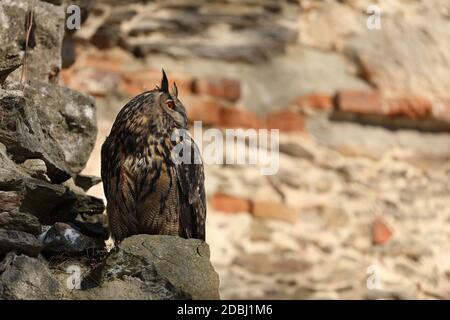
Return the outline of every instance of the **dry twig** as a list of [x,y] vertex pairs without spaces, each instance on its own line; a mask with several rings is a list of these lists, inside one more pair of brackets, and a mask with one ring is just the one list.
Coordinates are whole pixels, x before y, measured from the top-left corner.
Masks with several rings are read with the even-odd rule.
[[22,89],[23,91],[25,80],[26,82],[28,68],[27,67],[27,61],[28,51],[29,41],[34,21],[35,0],[31,0],[31,8],[28,12],[26,19],[26,26],[28,27],[26,31],[25,47],[22,65],[22,71],[20,81]]

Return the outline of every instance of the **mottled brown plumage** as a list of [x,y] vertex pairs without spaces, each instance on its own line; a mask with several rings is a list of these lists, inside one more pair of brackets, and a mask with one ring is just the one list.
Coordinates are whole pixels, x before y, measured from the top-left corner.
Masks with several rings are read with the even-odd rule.
[[[167,77],[164,72],[161,87],[138,95],[126,104],[117,116],[110,133],[102,147],[101,154],[101,173],[106,197],[109,226],[112,238],[117,242],[133,234],[154,234],[177,235],[187,238],[205,239],[206,202],[205,198],[203,165],[195,143],[187,132],[187,120],[185,108],[179,99],[176,84],[173,91],[169,94]],[[192,157],[190,163],[181,163],[173,156],[180,146],[184,147],[181,155]]]

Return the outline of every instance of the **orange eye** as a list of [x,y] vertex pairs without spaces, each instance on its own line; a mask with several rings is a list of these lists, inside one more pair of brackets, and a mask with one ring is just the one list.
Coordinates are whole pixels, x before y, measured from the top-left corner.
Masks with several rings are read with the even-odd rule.
[[171,109],[174,109],[175,108],[175,104],[173,100],[170,99],[166,101],[166,105]]

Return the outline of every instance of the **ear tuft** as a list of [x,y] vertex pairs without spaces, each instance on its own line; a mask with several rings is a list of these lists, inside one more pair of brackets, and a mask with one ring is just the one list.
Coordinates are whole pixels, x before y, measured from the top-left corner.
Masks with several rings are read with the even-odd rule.
[[176,84],[175,81],[172,89],[172,95],[176,97],[178,97],[178,89]]
[[159,91],[166,93],[169,93],[169,85],[166,73],[165,72],[163,68],[162,71],[163,76],[161,81],[161,85]]

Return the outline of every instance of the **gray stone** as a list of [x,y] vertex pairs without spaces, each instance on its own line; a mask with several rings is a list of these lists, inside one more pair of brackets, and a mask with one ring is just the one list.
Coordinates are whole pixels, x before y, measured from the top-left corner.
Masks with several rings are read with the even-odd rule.
[[102,275],[103,283],[118,280],[126,281],[129,277],[141,279],[142,283],[141,289],[148,293],[149,299],[219,299],[219,279],[210,262],[208,245],[202,241],[194,239],[183,239],[179,237],[169,236],[137,235],[126,239],[120,244],[117,250],[107,259]]
[[53,226],[39,237],[44,245],[44,252],[47,252],[55,254],[64,254],[73,255],[86,253],[89,250],[98,250],[104,248],[104,242],[100,239],[91,238],[80,233],[80,232],[69,225],[64,223],[55,223]]
[[30,256],[36,256],[42,251],[43,247],[39,240],[33,235],[22,231],[0,229],[0,257],[10,252],[23,253]]
[[17,189],[21,185],[22,181],[21,182],[22,175],[17,169],[16,165],[14,163],[8,156],[6,148],[1,142],[0,145],[0,189],[7,190],[13,190]]
[[39,235],[41,232],[41,225],[39,222],[38,218],[33,215],[27,213],[23,213],[18,211],[12,211],[8,212],[0,212],[0,228],[4,229],[21,231],[29,233],[35,235]]
[[[64,32],[65,18],[65,13],[62,7],[39,1],[34,1],[34,23],[30,35],[27,54],[27,79],[38,79],[41,81],[56,83],[61,67],[61,49]],[[31,8],[28,1],[24,0],[9,0],[0,2],[0,12],[2,12],[0,23],[0,43],[4,44],[8,44],[8,54],[12,57],[22,57],[24,53],[26,29],[26,22],[27,14]],[[12,73],[8,80],[12,80],[19,81],[22,71],[19,69]]]
[[26,173],[33,177],[39,178],[43,178],[47,171],[47,169],[46,165],[44,161],[40,159],[27,159],[26,161],[21,164]]
[[61,299],[64,291],[61,285],[51,273],[47,266],[40,260],[23,255],[8,254],[0,264],[0,300],[46,300]]
[[16,192],[12,192],[0,191],[0,212],[10,212],[14,210],[19,207],[23,199],[23,196]]
[[33,102],[36,108],[42,127],[47,129],[47,134],[55,140],[51,142],[55,144],[62,150],[64,157],[64,161],[68,168],[69,172],[72,176],[79,173],[84,167],[93,149],[97,134],[96,119],[96,111],[94,100],[89,96],[65,87],[52,85],[40,82],[34,82],[25,91],[25,97],[29,103]]
[[[84,167],[93,148],[97,131],[96,126],[96,120],[95,107],[92,99],[87,96],[64,87],[50,85],[40,82],[33,82],[31,86],[26,86],[24,92],[16,90],[0,90],[0,111],[3,115],[0,119],[0,142],[6,146],[8,151],[16,162],[23,162],[30,158],[43,160],[47,168],[47,174],[53,183],[59,183],[80,172]],[[18,89],[17,84],[12,84],[7,88]]]
[[36,106],[33,101],[28,101],[20,91],[4,90],[0,90],[0,111],[2,115],[0,118],[0,142],[6,146],[8,152],[16,162],[22,162],[29,158],[37,158],[41,159],[46,163],[49,177],[53,182],[58,183],[66,180],[70,177],[69,170],[66,166],[63,151],[52,137],[48,131],[48,123],[42,123]]
[[75,177],[75,181],[74,181],[76,185],[77,186],[81,188],[85,191],[87,191],[93,186],[98,184],[102,182],[101,178],[96,176],[88,175],[78,175]]
[[9,49],[10,48],[2,48],[4,49],[0,49],[0,85],[2,85],[10,74],[15,71],[15,70],[21,66],[21,62],[22,60],[20,55],[16,53],[11,53]]

